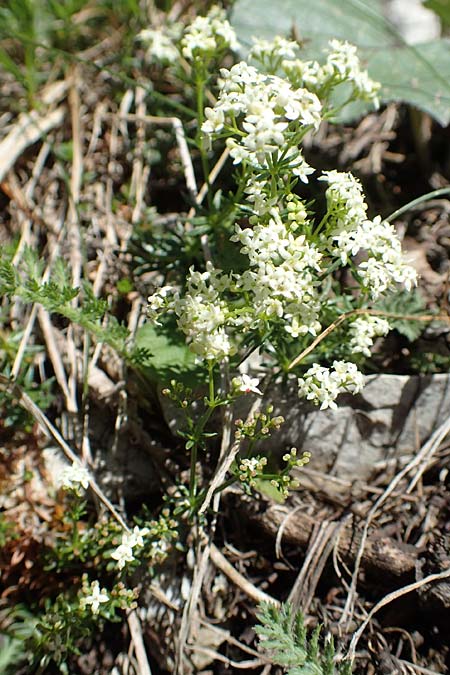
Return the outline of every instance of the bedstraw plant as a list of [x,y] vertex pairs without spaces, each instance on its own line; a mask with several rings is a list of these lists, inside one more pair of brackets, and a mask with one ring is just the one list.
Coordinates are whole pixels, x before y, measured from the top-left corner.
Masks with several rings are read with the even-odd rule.
[[[70,494],[67,510],[69,522],[47,559],[48,569],[60,571],[77,562],[87,568],[65,607],[59,595],[40,621],[33,645],[42,666],[50,661],[65,665],[68,650],[42,655],[43,644],[58,635],[69,635],[75,622],[78,627],[77,639],[83,638],[94,620],[112,620],[120,608],[134,607],[135,593],[127,589],[131,575],[143,562],[148,573],[154,574],[179,539],[180,524],[206,526],[212,498],[236,480],[249,493],[268,483],[284,498],[297,484],[290,471],[308,462],[309,456],[291,449],[283,455],[283,469],[276,471],[264,453],[264,442],[284,421],[261,401],[270,376],[297,381],[299,397],[323,408],[335,408],[339,393],[359,393],[365,382],[360,369],[378,337],[386,335],[391,327],[375,304],[402,288],[410,291],[417,281],[415,271],[405,260],[394,227],[379,216],[370,215],[361,184],[351,173],[334,170],[318,171],[306,161],[302,143],[326,120],[332,120],[343,105],[359,99],[377,104],[378,85],[370,79],[352,45],[332,39],[322,61],[302,61],[298,43],[277,36],[271,43],[257,39],[245,60],[231,60],[241,48],[223,10],[214,6],[205,17],[198,17],[186,27],[171,24],[143,31],[138,37],[153,68],[167,69],[193,96],[195,112],[187,128],[194,129],[188,140],[206,186],[202,196],[193,194],[194,210],[184,223],[187,237],[197,236],[203,259],[191,264],[185,278],[175,266],[160,276],[162,283],[148,295],[147,322],[165,329],[175,318],[177,335],[189,346],[204,373],[204,383],[193,389],[177,379],[163,384],[163,395],[183,413],[177,428],[191,459],[188,477],[173,489],[157,519],[143,519],[129,528],[122,520],[80,528],[83,494],[93,483],[93,475],[76,460],[61,474],[61,487]],[[40,271],[27,253],[24,269],[18,270],[4,257],[0,271],[3,294],[38,303],[78,324],[117,350],[132,367],[139,368],[142,355],[131,347],[128,335],[114,319],[104,320],[106,308],[85,285],[77,308],[72,301],[81,290],[70,287],[61,265],[50,282],[40,283]],[[287,662],[291,673],[334,673],[329,649],[323,660],[301,643],[298,662]],[[219,464],[210,483],[199,470],[199,462],[218,439],[221,444]],[[269,647],[269,625],[301,624],[284,613],[279,621],[268,608],[260,615],[266,626],[258,631]],[[213,187],[213,163],[219,155],[226,160],[227,189]],[[245,419],[235,419],[234,404],[244,396],[260,400]],[[340,345],[331,359],[324,348],[334,322]],[[346,91],[346,101],[336,106],[335,90]],[[303,662],[308,652],[316,665],[306,671]],[[285,638],[305,640],[298,630]]]

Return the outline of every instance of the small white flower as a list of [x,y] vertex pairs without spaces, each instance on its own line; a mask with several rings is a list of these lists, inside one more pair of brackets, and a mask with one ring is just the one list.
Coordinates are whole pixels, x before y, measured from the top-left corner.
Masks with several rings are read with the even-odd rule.
[[238,46],[236,35],[232,27],[226,18],[225,10],[214,5],[205,17],[197,16],[191,24],[187,28],[181,42],[182,54],[186,59],[191,60],[196,57],[199,58],[225,48],[236,50]]
[[150,532],[149,528],[146,527],[142,528],[135,526],[131,534],[132,535],[128,535],[131,540],[134,546],[143,547],[144,545],[144,539]]
[[246,374],[241,375],[232,379],[232,384],[233,388],[237,391],[244,393],[254,393],[262,395],[262,391],[258,388],[259,382],[258,378],[253,378]]
[[168,552],[170,548],[170,543],[165,539],[161,538],[161,539],[152,542],[150,546],[150,554],[151,558],[157,562],[162,562],[167,556]]
[[256,456],[256,457],[242,459],[239,463],[238,468],[239,480],[243,483],[245,483],[254,488],[256,484],[254,479],[260,474],[264,472],[264,468],[267,464],[267,457]]
[[126,564],[135,560],[133,553],[133,547],[128,543],[122,543],[111,553],[111,557],[117,561],[118,565],[118,569],[121,570],[126,566]]
[[[147,49],[145,57],[148,62],[170,63],[179,58],[179,52],[174,43],[174,39],[176,35],[170,35],[162,29],[155,30],[151,29],[145,29],[140,32],[137,37],[147,46]],[[175,34],[175,29],[171,31]]]
[[67,490],[73,490],[76,494],[80,494],[80,487],[85,490],[89,487],[90,475],[87,469],[78,461],[72,463],[72,465],[64,468],[59,479],[59,483],[61,487]]
[[374,343],[374,338],[380,336],[386,335],[390,329],[390,325],[385,319],[375,316],[366,315],[355,319],[350,326],[350,346],[353,352],[359,352],[369,357],[371,353],[370,350]]
[[99,584],[100,583],[96,580],[91,583],[90,588],[83,589],[84,591],[88,591],[88,594],[82,597],[80,601],[80,604],[83,608],[89,605],[91,608],[92,614],[96,615],[98,613],[100,605],[101,604],[109,601],[109,597],[105,589],[100,589]]
[[126,565],[126,564],[135,560],[134,552],[133,551],[134,547],[144,547],[144,537],[149,534],[150,530],[147,528],[140,528],[136,525],[131,533],[124,532],[122,535],[122,540],[120,545],[111,553],[111,557],[117,561],[119,570],[123,569]]
[[203,123],[201,129],[203,133],[211,135],[211,134],[219,132],[223,129],[225,118],[224,111],[219,108],[213,108],[207,107],[204,112],[206,120]]

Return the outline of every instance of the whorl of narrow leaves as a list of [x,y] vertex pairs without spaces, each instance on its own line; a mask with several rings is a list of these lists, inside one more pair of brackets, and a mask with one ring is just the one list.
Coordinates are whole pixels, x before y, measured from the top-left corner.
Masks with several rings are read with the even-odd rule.
[[287,675],[351,675],[352,671],[351,663],[347,661],[335,662],[335,649],[333,639],[326,639],[322,651],[319,645],[321,626],[318,626],[308,638],[302,613],[298,611],[294,616],[291,605],[285,603],[280,609],[269,603],[265,603],[260,606],[257,616],[260,623],[254,628],[260,639],[260,645],[265,651],[269,652],[274,663],[286,669]]

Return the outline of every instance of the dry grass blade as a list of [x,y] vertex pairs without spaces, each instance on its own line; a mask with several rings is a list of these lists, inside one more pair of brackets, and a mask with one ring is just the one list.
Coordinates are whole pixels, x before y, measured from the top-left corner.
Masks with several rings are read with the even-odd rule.
[[250,582],[239,572],[233,567],[214,544],[211,544],[210,549],[210,557],[215,566],[219,569],[249,597],[257,603],[268,602],[280,608],[280,602],[274,598],[259,589]]
[[436,321],[440,321],[450,324],[450,316],[445,314],[433,315],[434,314],[410,315],[406,314],[402,315],[370,309],[356,309],[344,313],[334,322],[332,323],[317,336],[310,345],[306,348],[296,357],[292,361],[289,365],[289,371],[294,368],[308,355],[332,332],[336,329],[346,320],[353,316],[364,315],[380,316],[382,317],[406,320],[427,322]]
[[375,614],[382,608],[393,601],[422,587],[428,584],[441,581],[450,577],[450,569],[440,573],[428,575],[419,581],[410,584],[388,594],[374,606],[353,636],[349,647],[348,656],[350,659],[354,659],[358,643],[367,626]]
[[295,612],[300,610],[305,614],[308,610],[313,598],[322,573],[328,558],[335,545],[344,522],[332,523],[323,520],[315,529],[311,538],[305,560],[289,594],[288,600],[292,605]]
[[22,154],[26,148],[32,145],[45,136],[53,129],[60,126],[63,122],[66,114],[66,109],[63,105],[54,110],[45,114],[41,115],[34,111],[30,113],[22,113],[19,118],[14,128],[0,144],[0,183],[7,173],[13,166],[16,161]]
[[[122,114],[118,116],[118,120],[131,121],[148,125],[160,125],[165,126],[169,125],[173,127],[179,150],[187,187],[194,200],[197,194],[197,185],[191,157],[189,151],[182,123],[179,118],[173,117],[162,117],[146,115],[132,114]],[[117,117],[109,114],[108,117]]]
[[130,632],[131,638],[134,648],[135,654],[139,669],[139,675],[153,675],[148,661],[143,638],[141,625],[138,617],[136,611],[132,611],[127,615],[127,620]]

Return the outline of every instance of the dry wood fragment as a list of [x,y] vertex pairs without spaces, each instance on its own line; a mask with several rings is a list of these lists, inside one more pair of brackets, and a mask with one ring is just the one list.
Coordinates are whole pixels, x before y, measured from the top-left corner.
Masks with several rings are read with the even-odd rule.
[[[398,542],[391,538],[375,532],[368,537],[362,558],[362,563],[365,568],[399,577],[410,574],[414,572],[418,554],[417,549],[413,546]],[[296,511],[293,517],[289,517],[289,508],[282,506],[269,506],[263,513],[250,517],[269,535],[275,539],[280,527],[283,527],[283,541],[303,548],[307,546],[318,520],[302,512]],[[344,525],[341,531],[338,543],[338,550],[343,559],[349,562],[353,562],[357,554],[361,539],[361,535],[352,524],[348,523]]]

